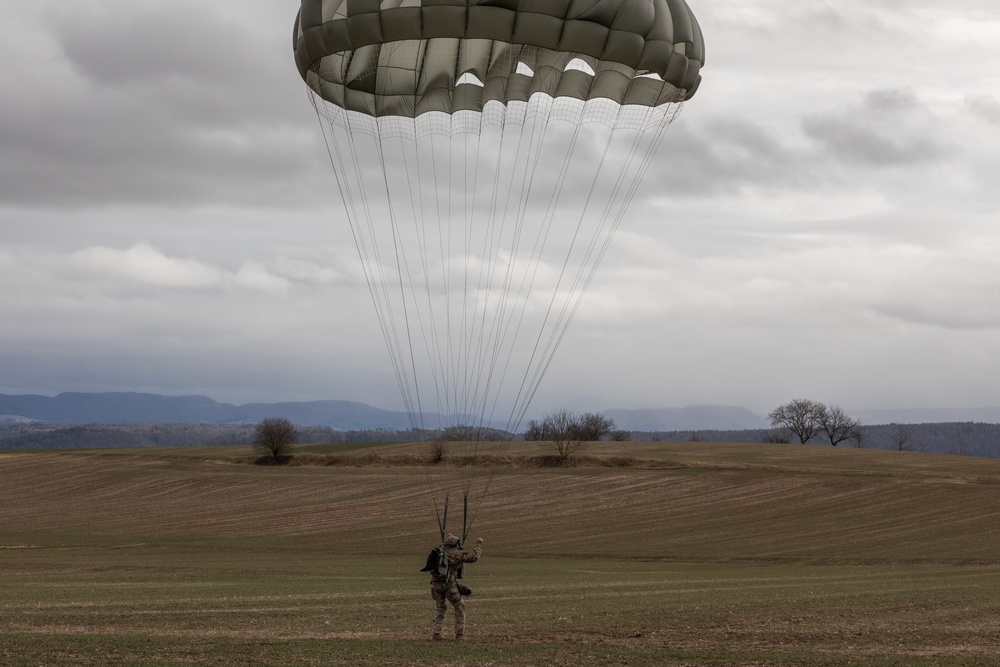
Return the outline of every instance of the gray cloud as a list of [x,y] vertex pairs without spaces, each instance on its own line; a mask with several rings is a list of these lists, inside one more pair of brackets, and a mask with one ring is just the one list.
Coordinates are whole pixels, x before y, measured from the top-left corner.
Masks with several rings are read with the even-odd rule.
[[0,123],[0,137],[5,149],[0,160],[0,194],[7,203],[42,204],[99,204],[103,202],[142,202],[281,201],[293,203],[315,187],[313,176],[323,167],[315,133],[302,85],[296,82],[290,61],[282,68],[278,56],[287,56],[287,41],[271,34],[266,38],[204,5],[192,3],[169,7],[142,3],[114,3],[69,18],[42,17],[56,29],[48,35],[59,57],[35,63],[18,81]]
[[901,89],[871,91],[864,96],[860,104],[848,107],[832,113],[810,115],[803,120],[802,127],[806,135],[818,143],[835,158],[850,163],[880,167],[902,166],[935,161],[949,156],[953,151],[952,147],[940,138],[941,122],[933,119],[912,91]]
[[737,195],[748,188],[776,191],[808,187],[818,181],[808,156],[790,145],[759,122],[747,118],[703,117],[680,120],[671,128],[662,153],[664,157],[655,164],[648,177],[647,186],[668,197],[703,197],[720,194]]
[[949,302],[941,303],[887,303],[878,305],[873,309],[879,314],[902,322],[956,330],[972,330],[997,331],[1000,327],[1000,288],[977,295],[972,301],[978,301],[982,303],[969,303],[967,298],[960,303]]
[[252,80],[251,72],[270,68],[265,59],[258,57],[262,50],[251,49],[251,36],[244,31],[234,38],[233,24],[226,25],[224,18],[207,8],[193,5],[174,7],[143,5],[139,3],[132,10],[119,6],[108,6],[69,18],[52,16],[57,25],[56,37],[72,66],[97,85],[112,88],[133,88],[139,90],[155,88],[172,81],[193,81],[210,86],[226,79],[245,83]]
[[965,102],[966,108],[977,118],[991,125],[1000,126],[1000,103],[995,98],[984,95],[971,95],[966,97]]

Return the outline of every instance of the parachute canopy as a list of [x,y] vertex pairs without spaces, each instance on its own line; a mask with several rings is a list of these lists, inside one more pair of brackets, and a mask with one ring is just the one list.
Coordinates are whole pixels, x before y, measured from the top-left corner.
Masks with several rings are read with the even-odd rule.
[[[319,119],[343,209],[335,218],[349,224],[397,384],[414,429],[441,434],[440,449],[431,444],[426,461],[482,458],[481,443],[498,461],[521,423],[632,201],[652,193],[661,203],[644,213],[658,224],[667,223],[671,211],[662,204],[662,180],[647,191],[641,187],[666,130],[700,83],[705,50],[700,28],[684,0],[302,0],[294,31],[295,60]],[[477,476],[482,459],[459,472],[448,466],[424,465],[444,537],[448,493],[461,489],[465,514],[470,493],[482,501],[493,475]],[[683,156],[668,155],[656,168]],[[613,304],[617,295],[605,295],[605,304]],[[503,445],[486,444],[496,435]]]
[[692,98],[699,85],[705,49],[700,27],[684,0],[302,0],[294,31],[295,61],[302,77],[319,97],[341,108],[373,116],[415,117],[427,112],[481,111],[488,102],[526,101],[536,93],[585,101],[600,98],[621,104],[654,106],[666,103]]

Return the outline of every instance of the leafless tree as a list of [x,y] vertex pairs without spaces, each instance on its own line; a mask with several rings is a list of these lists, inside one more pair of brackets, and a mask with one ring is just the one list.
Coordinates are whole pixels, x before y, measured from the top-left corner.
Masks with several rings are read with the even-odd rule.
[[836,446],[841,442],[851,439],[855,432],[860,431],[861,426],[860,421],[850,418],[840,406],[824,407],[819,419],[819,427],[827,437],[832,446]]
[[266,418],[256,425],[254,432],[254,446],[263,459],[273,462],[279,462],[289,459],[291,452],[291,448],[298,438],[298,432],[292,423],[287,418]]
[[582,441],[598,441],[610,434],[615,430],[615,421],[598,413],[585,413],[576,420],[574,427],[576,438]]
[[528,421],[526,429],[522,437],[526,441],[541,441],[545,439],[545,428],[544,421],[533,420]]
[[910,451],[911,448],[909,444],[913,434],[912,430],[909,425],[893,423],[890,430],[889,436],[892,443],[898,451]]
[[820,421],[826,409],[822,403],[807,399],[796,399],[774,409],[768,416],[772,427],[783,427],[799,438],[799,443],[806,443],[814,437],[820,427]]
[[431,465],[435,465],[443,463],[448,453],[448,444],[446,440],[441,438],[436,438],[428,442],[426,452],[427,463]]
[[548,413],[541,422],[530,420],[523,439],[542,442],[555,451],[558,458],[564,461],[584,448],[586,442],[582,437],[581,418],[568,409],[562,408]]
[[553,411],[546,416],[544,422],[545,440],[549,442],[560,459],[567,460],[574,454],[582,450],[585,446],[585,442],[578,438],[578,417],[570,410],[564,408]]

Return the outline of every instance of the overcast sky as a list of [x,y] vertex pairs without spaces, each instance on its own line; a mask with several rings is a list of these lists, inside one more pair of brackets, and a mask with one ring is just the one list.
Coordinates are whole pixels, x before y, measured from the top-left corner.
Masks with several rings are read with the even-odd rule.
[[[806,397],[855,409],[999,406],[1000,397],[1000,2],[987,0],[689,0],[705,32],[708,55],[702,87],[674,125],[528,415],[563,406],[578,410],[733,403],[762,413],[791,398]],[[207,395],[224,402],[349,399],[398,410],[401,404],[330,169],[320,129],[291,57],[295,0],[78,0],[71,4],[1,0],[0,22],[0,394],[123,391]]]

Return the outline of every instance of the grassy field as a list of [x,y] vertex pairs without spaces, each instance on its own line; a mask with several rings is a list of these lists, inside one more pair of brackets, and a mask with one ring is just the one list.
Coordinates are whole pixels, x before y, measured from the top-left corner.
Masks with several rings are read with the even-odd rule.
[[[1000,460],[810,446],[685,443],[607,443],[589,449],[590,461],[572,468],[534,468],[518,457],[538,452],[528,444],[513,445],[506,463],[490,469],[406,464],[415,446],[301,447],[314,466],[250,466],[250,451],[229,448],[0,454],[0,664],[13,667],[48,665],[586,665],[993,666],[1000,663]],[[462,487],[473,473],[474,486],[491,481],[473,529],[487,540],[483,561],[469,567],[469,642],[428,642],[433,605],[420,566],[437,536],[430,489]]]

